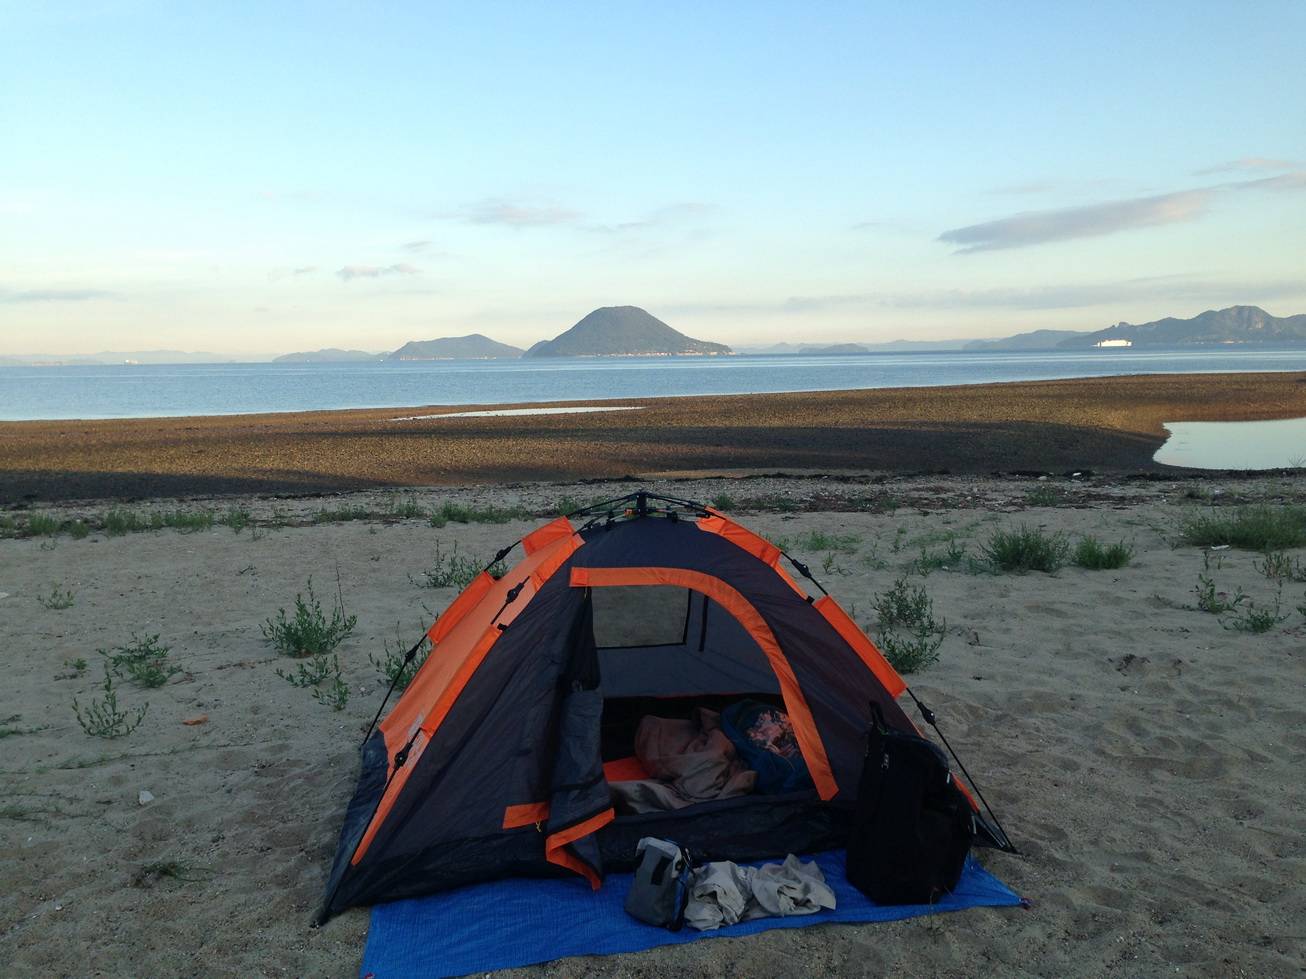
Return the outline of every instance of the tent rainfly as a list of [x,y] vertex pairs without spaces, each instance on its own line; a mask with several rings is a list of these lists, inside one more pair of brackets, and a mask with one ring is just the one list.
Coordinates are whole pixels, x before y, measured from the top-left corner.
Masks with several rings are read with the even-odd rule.
[[[860,774],[872,701],[893,728],[917,731],[896,700],[905,691],[937,733],[935,719],[872,642],[802,564],[712,507],[639,491],[553,520],[507,548],[464,589],[409,652],[410,661],[428,640],[430,653],[388,715],[371,729],[362,746],[362,773],[345,817],[318,924],[348,907],[399,899],[504,876],[579,875],[599,888],[605,870],[630,869],[639,837],[670,837],[704,859],[750,860],[843,847]],[[800,785],[775,794],[746,793],[663,811],[618,812],[610,784],[630,777],[635,727],[643,715],[689,718],[698,707],[718,710],[742,699],[773,705],[786,714],[808,775]],[[978,843],[1012,850],[1006,835],[967,773]],[[493,573],[518,543],[525,556],[505,574]],[[782,558],[819,594],[812,595],[783,567]]]

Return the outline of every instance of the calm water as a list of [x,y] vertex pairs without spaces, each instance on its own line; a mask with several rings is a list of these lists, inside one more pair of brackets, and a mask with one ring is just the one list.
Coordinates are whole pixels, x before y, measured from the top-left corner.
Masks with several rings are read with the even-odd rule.
[[323,365],[264,364],[19,367],[0,367],[0,420],[178,416],[428,405],[478,404],[920,386],[1163,372],[1284,371],[1306,369],[1306,349],[1291,350],[1145,351],[1128,350],[1051,353],[925,353],[816,357],[642,358],[599,360],[568,359]]
[[1306,467],[1306,418],[1243,422],[1168,422],[1164,425],[1171,435],[1154,456],[1156,462],[1175,466],[1214,469],[1273,469],[1293,467]]

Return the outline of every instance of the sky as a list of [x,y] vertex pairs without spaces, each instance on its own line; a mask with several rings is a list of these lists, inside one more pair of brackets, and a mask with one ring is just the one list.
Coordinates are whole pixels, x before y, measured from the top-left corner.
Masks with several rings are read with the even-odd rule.
[[599,305],[638,304],[689,335],[732,344],[996,337],[1038,328],[1089,329],[1251,303],[1283,316],[1306,308],[1306,3],[750,3],[158,3],[135,0],[0,3],[0,354],[182,349],[255,357],[333,346],[381,352],[413,340],[478,332],[519,346],[557,335]]

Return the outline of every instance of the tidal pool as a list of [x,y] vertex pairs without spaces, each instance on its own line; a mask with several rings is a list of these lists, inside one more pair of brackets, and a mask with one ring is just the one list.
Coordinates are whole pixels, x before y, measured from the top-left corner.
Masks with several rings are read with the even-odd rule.
[[1163,425],[1171,434],[1154,456],[1155,462],[1175,466],[1193,468],[1247,470],[1306,467],[1306,418],[1281,420],[1236,422],[1167,422]]

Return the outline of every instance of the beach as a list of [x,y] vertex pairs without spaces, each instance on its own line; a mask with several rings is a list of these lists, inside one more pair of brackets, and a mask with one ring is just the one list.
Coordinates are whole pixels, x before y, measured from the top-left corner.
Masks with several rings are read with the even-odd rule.
[[[513,405],[450,406],[184,418],[0,423],[0,504],[61,500],[255,493],[303,494],[387,487],[484,484],[748,471],[864,472],[980,474],[998,472],[1175,472],[1152,461],[1169,421],[1263,420],[1306,416],[1306,372],[1148,375],[940,387]],[[636,406],[636,410],[534,415],[443,417],[467,410]]]
[[[938,662],[910,678],[996,809],[1021,855],[978,851],[983,864],[1030,902],[1029,909],[980,909],[889,924],[816,927],[603,958],[575,959],[507,974],[525,976],[901,975],[906,976],[1292,976],[1306,967],[1306,798],[1299,763],[1306,749],[1302,694],[1306,584],[1266,578],[1259,553],[1185,545],[1180,530],[1190,517],[1237,504],[1306,505],[1306,476],[1079,476],[914,475],[885,469],[860,476],[651,479],[640,485],[678,497],[712,500],[759,533],[785,542],[874,636],[873,598],[901,578],[926,589],[947,624]],[[0,824],[0,959],[19,975],[356,976],[369,916],[356,908],[316,930],[309,927],[358,771],[357,746],[385,690],[371,657],[408,645],[457,592],[424,584],[437,552],[484,560],[559,508],[631,491],[631,483],[560,482],[356,491],[317,497],[215,493],[240,486],[217,479],[292,480],[283,460],[386,427],[377,412],[313,419],[203,420],[194,429],[196,481],[216,480],[210,494],[156,495],[135,503],[42,503],[51,532],[0,538],[0,634],[7,666],[0,702],[5,797]],[[337,650],[348,702],[337,711],[277,675],[296,665],[264,642],[261,625],[305,589],[309,578],[325,606],[339,594],[359,624]],[[995,532],[1025,526],[1131,545],[1134,558],[1118,570],[996,573],[968,564]],[[87,735],[73,713],[100,693],[102,650],[156,634],[179,670],[155,690],[120,681],[121,708],[149,706],[137,730],[113,741]],[[125,425],[115,449],[90,434],[113,426],[70,427],[70,444],[91,448],[79,470],[113,488],[114,459],[127,471],[163,432],[181,447],[186,423]],[[1227,596],[1242,590],[1262,609],[1278,598],[1285,619],[1257,635],[1196,607],[1203,576]],[[1132,407],[1101,440],[1144,468],[1159,435],[1144,420],[1171,410]],[[616,441],[630,435],[629,418],[533,422],[548,438]],[[470,423],[468,445],[488,438],[521,466],[544,435],[513,436],[514,418]],[[1306,386],[1293,376],[1213,382],[1212,413],[1231,409],[1236,385],[1277,385],[1281,400],[1248,411],[1299,410],[1289,394]],[[698,441],[693,469],[746,459],[770,469],[736,429],[726,436],[736,456]],[[470,483],[500,478],[496,462],[472,480],[467,463],[420,462],[415,448],[407,478],[441,471]],[[218,459],[219,450],[277,430],[283,441],[248,459]],[[637,472],[672,461],[639,440],[619,462]],[[1031,415],[1077,385],[1040,385],[1023,395]],[[814,426],[841,425],[843,397],[830,396]],[[687,405],[645,410],[695,431]],[[372,461],[329,470],[324,486],[374,470]],[[14,490],[15,448],[6,438],[6,486]],[[563,466],[595,466],[578,444]],[[1036,468],[1073,466],[1071,448]],[[312,446],[291,445],[294,424]],[[181,474],[184,458],[162,461]]]

